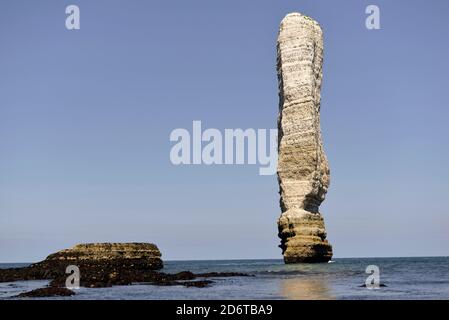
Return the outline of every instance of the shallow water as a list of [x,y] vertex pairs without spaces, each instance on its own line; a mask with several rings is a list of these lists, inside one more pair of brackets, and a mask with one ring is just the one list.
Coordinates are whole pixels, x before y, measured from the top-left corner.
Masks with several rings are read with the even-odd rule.
[[[223,272],[230,271],[247,273],[253,275],[252,277],[213,278],[214,282],[209,288],[188,288],[181,286],[162,286],[144,285],[118,286],[110,288],[80,288],[75,296],[61,299],[449,299],[449,257],[421,257],[419,258],[357,258],[339,259],[327,264],[304,264],[286,265],[280,260],[236,260],[202,261],[166,261],[163,271],[169,273],[187,270],[197,273],[208,272]],[[0,299],[9,299],[14,295],[47,285],[48,281],[21,281],[12,283],[0,283]],[[388,286],[377,289],[361,288],[369,274],[364,272],[368,265],[377,265],[380,270],[380,282]],[[23,266],[23,264],[0,264],[0,268]]]

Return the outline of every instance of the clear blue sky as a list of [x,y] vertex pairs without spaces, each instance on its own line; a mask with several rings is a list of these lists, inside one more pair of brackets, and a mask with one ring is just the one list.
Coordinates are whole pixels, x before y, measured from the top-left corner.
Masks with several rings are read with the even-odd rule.
[[[169,161],[170,133],[174,128],[190,128],[193,120],[201,120],[206,128],[275,128],[278,106],[275,44],[280,21],[288,12],[299,11],[318,20],[325,33],[325,57],[322,96],[322,132],[331,168],[331,188],[321,208],[336,257],[449,255],[449,126],[449,80],[448,1],[280,1],[183,1],[87,1],[83,0],[25,1],[1,1],[0,21],[0,262],[35,261],[54,251],[82,242],[119,241],[156,242],[166,259],[281,258],[276,221],[280,213],[276,176],[259,176],[257,166],[173,166]],[[65,6],[76,3],[81,8],[81,31],[65,30]],[[381,30],[371,32],[365,28],[365,6],[376,3],[381,9]]]

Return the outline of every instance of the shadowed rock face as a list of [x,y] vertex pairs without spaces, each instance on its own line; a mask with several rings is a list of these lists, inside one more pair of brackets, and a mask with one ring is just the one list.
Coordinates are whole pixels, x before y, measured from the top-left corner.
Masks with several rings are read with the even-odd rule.
[[278,148],[279,153],[278,168],[278,178],[280,189],[280,204],[282,213],[278,221],[279,236],[281,240],[281,247],[285,263],[309,262],[328,262],[332,256],[332,248],[326,239],[326,233],[323,219],[319,212],[319,206],[324,199],[329,185],[329,169],[327,160],[323,150],[320,128],[320,92],[322,75],[323,45],[322,31],[318,23],[310,18],[298,13],[290,13],[281,22],[277,45],[277,66],[280,98],[278,124],[279,133]]

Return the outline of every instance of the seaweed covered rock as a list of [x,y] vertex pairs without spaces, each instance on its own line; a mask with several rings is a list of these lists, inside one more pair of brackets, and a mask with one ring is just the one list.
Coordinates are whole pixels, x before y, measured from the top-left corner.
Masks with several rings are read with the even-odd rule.
[[9,282],[25,280],[51,280],[49,287],[42,288],[21,294],[17,297],[38,297],[62,295],[70,295],[70,291],[58,289],[65,289],[67,279],[69,275],[66,271],[68,266],[76,266],[79,270],[79,286],[84,287],[97,288],[118,285],[131,285],[135,283],[144,283],[152,285],[167,286],[177,285],[202,288],[214,282],[205,278],[247,276],[246,274],[231,272],[214,272],[199,274],[195,274],[189,271],[184,271],[172,274],[156,271],[163,266],[160,252],[156,245],[144,243],[99,243],[97,244],[80,244],[70,249],[62,250],[50,255],[45,260],[23,268],[0,269],[0,282]]
[[126,272],[130,273],[151,271],[161,269],[163,265],[160,252],[156,245],[148,243],[93,243],[91,244],[81,244],[77,245],[72,248],[59,251],[50,255],[44,260],[24,268],[18,268],[4,269],[0,270],[0,282],[6,282],[22,280],[34,280],[51,279],[67,277],[66,268],[71,265],[76,265],[79,269],[82,277],[89,277],[89,275],[101,275],[100,280],[115,274]]
[[46,287],[37,289],[17,295],[18,298],[30,298],[51,297],[58,297],[56,296],[65,297],[75,295],[75,292],[71,290],[66,288],[53,287],[49,286],[51,287]]

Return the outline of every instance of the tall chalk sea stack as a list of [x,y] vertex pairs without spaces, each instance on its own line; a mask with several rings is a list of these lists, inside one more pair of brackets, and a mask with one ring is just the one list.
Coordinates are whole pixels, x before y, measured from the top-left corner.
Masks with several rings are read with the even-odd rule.
[[314,262],[328,262],[332,256],[332,247],[326,239],[326,233],[323,218],[319,212],[319,207],[325,197],[329,184],[329,168],[322,144],[320,128],[320,92],[322,76],[323,46],[323,37],[321,28],[317,22],[310,18],[299,13],[290,13],[281,22],[277,45],[277,67],[279,86],[279,107],[278,128],[279,132],[278,145],[279,158],[278,163],[278,178],[280,189],[280,204],[282,213],[278,221],[279,236],[285,263]]

